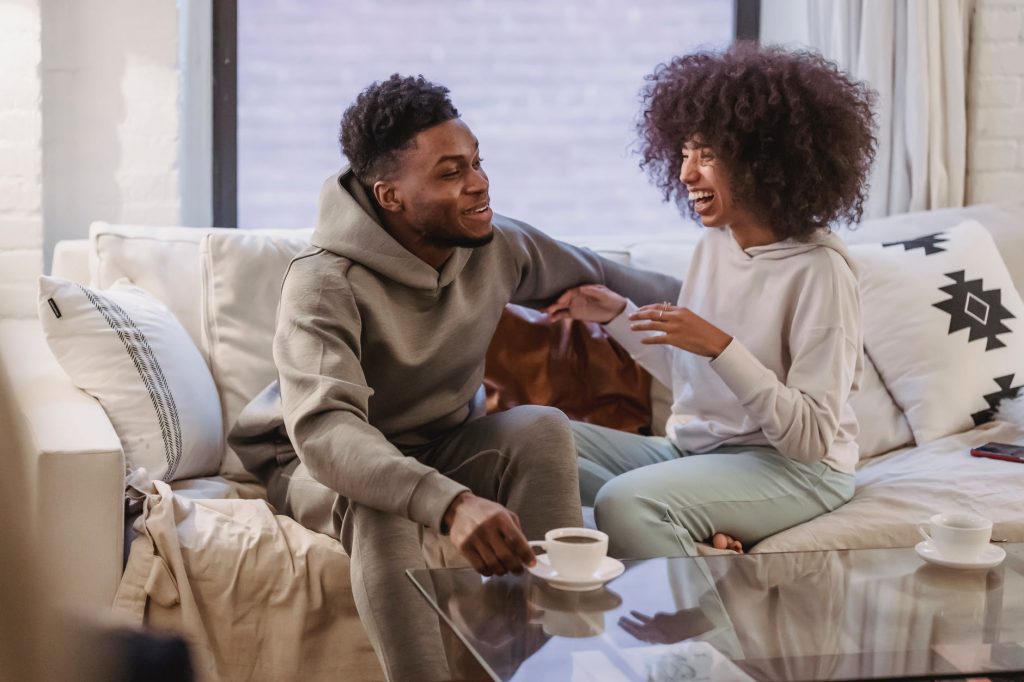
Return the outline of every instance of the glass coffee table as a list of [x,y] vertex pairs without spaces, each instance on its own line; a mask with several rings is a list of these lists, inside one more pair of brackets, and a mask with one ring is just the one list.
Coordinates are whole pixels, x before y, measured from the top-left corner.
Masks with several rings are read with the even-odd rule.
[[579,593],[559,591],[530,575],[483,578],[470,569],[410,570],[408,575],[493,680],[600,682],[680,680],[874,680],[883,679],[1024,678],[1024,544],[1002,544],[1008,555],[999,566],[986,570],[958,570],[926,564],[912,548],[714,556],[627,561],[625,573],[599,590]]

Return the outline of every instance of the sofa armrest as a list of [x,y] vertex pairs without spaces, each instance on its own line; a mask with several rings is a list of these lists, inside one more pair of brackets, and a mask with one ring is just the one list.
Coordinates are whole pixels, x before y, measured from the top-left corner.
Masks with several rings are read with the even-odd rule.
[[124,482],[124,455],[118,438],[102,407],[91,397],[75,387],[51,353],[38,320],[0,320],[0,390],[8,390],[17,437],[2,444],[6,450],[13,441],[16,452],[4,452],[5,456],[18,456],[29,481],[30,516],[54,603],[75,613],[95,615],[107,612],[113,600],[123,566]]

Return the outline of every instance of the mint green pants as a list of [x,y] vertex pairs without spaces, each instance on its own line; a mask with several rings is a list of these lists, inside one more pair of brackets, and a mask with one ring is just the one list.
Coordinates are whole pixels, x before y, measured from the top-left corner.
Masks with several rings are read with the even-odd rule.
[[696,542],[708,541],[719,531],[740,540],[747,549],[766,537],[840,507],[854,495],[854,476],[838,472],[822,462],[804,463],[788,458],[769,446],[729,446],[708,454],[686,454],[665,438],[641,436],[580,422],[572,422],[580,475],[581,498],[584,505],[594,507],[596,525],[610,536],[609,553],[620,558],[647,558],[659,556],[696,555]]

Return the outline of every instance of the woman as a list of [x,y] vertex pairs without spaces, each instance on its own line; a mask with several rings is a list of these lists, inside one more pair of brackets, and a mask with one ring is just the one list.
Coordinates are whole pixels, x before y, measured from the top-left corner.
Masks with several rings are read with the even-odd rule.
[[643,166],[668,199],[684,202],[705,227],[676,305],[669,303],[640,307],[602,286],[590,285],[569,290],[547,310],[554,317],[598,321],[654,376],[673,388],[674,402],[664,438],[637,436],[583,423],[574,423],[584,503],[594,503],[597,525],[610,535],[612,554],[624,557],[693,555],[696,541],[736,550],[841,506],[853,495],[857,424],[848,400],[858,386],[863,360],[857,273],[841,240],[827,226],[838,220],[860,220],[866,177],[875,152],[873,94],[818,55],[739,45],[723,53],[700,53],[676,58],[648,75],[639,125]]

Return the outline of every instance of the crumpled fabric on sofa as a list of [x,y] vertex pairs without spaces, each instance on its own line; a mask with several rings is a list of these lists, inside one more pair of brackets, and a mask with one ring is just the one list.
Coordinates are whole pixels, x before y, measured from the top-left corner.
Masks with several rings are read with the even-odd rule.
[[[310,532],[289,517],[275,514],[266,501],[250,499],[195,499],[174,492],[166,482],[135,479],[130,495],[142,499],[143,512],[136,522],[137,533],[113,604],[114,613],[128,622],[157,630],[182,633],[188,641],[196,670],[201,680],[369,679],[366,672],[377,668],[375,656],[356,615],[348,577],[349,561],[338,542],[325,535]],[[340,642],[345,642],[345,655],[338,655]]]

